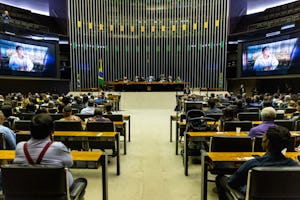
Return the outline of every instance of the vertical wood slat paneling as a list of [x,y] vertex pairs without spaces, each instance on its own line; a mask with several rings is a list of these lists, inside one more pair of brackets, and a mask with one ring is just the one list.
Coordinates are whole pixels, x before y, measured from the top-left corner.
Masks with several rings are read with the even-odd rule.
[[[228,0],[189,0],[131,1],[123,0],[115,1],[105,0],[101,1],[95,0],[68,0],[69,11],[70,59],[72,70],[71,90],[76,90],[78,85],[76,76],[80,75],[80,88],[98,88],[98,77],[99,59],[103,60],[104,81],[113,81],[117,79],[122,79],[125,75],[131,80],[137,75],[146,77],[152,75],[158,78],[160,74],[170,75],[175,79],[178,75],[185,81],[190,83],[192,87],[202,87],[217,88],[221,86],[225,87],[225,72],[228,24],[227,20],[228,12]],[[172,32],[172,25],[176,25],[176,31]],[[140,31],[142,26],[146,27],[144,32]],[[207,21],[209,27],[203,27]],[[162,33],[162,24],[166,29]],[[152,26],[155,26],[155,32],[152,32]],[[223,74],[223,78],[220,82],[220,74]],[[185,23],[187,30],[182,30]],[[192,28],[195,22],[197,29]],[[216,28],[216,20],[220,22]],[[100,31],[100,24],[104,26]],[[110,31],[111,24],[114,30]],[[82,24],[78,28],[78,22]],[[133,25],[134,31],[130,31]],[[92,30],[89,24],[92,23]]]

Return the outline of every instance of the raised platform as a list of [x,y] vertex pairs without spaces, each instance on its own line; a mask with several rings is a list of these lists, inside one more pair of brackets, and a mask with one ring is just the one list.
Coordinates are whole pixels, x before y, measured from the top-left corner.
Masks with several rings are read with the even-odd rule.
[[114,91],[145,91],[149,92],[156,91],[182,91],[185,86],[187,83],[184,82],[180,83],[160,82],[131,82],[125,83],[120,81],[118,82],[111,82],[107,83],[107,86],[108,88],[113,90]]

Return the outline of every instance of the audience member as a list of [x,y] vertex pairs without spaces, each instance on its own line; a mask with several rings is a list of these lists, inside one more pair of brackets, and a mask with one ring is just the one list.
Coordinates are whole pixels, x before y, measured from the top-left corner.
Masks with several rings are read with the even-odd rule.
[[103,113],[101,108],[95,108],[95,116],[88,118],[88,121],[111,121],[110,119],[103,117]]
[[0,111],[0,133],[3,133],[5,138],[6,145],[6,149],[11,150],[15,149],[16,145],[16,137],[14,133],[10,128],[3,126],[4,120],[5,122],[5,117],[2,111]]
[[72,108],[70,106],[66,106],[64,107],[62,113],[63,111],[63,118],[59,119],[62,120],[68,120],[77,121],[81,121],[81,118],[72,114]]
[[216,178],[216,182],[218,194],[220,200],[227,200],[227,192],[228,194],[227,183],[231,187],[245,194],[246,192],[246,188],[248,171],[254,167],[263,166],[299,166],[297,162],[289,158],[286,158],[282,152],[284,149],[289,147],[290,143],[290,135],[289,130],[283,127],[279,126],[274,126],[269,128],[263,138],[262,142],[262,146],[265,151],[266,149],[266,154],[260,157],[257,157],[248,161],[241,166],[233,175],[228,178],[222,175],[218,175]]
[[209,108],[205,111],[206,114],[221,113],[222,113],[222,110],[216,107],[216,103],[215,100],[211,99],[209,100],[208,101]]
[[88,102],[87,107],[83,108],[80,113],[83,114],[87,114],[94,115],[95,108],[94,105],[94,101],[93,99],[89,99]]
[[[16,156],[13,162],[21,164],[42,164],[49,165],[62,166],[68,168],[72,167],[73,161],[71,156],[67,148],[64,144],[60,142],[52,142],[53,123],[52,119],[49,115],[45,114],[39,114],[33,117],[31,127],[31,139],[26,142],[21,142],[17,144],[16,151]],[[87,180],[84,178],[80,178],[73,181],[73,177],[70,171],[67,171],[68,181],[70,187],[78,182],[84,183],[84,189],[87,184]],[[40,153],[43,151],[47,152],[44,154]],[[80,195],[83,196],[84,192]]]
[[261,112],[261,117],[263,121],[261,124],[255,127],[251,128],[249,132],[249,136],[252,137],[262,136],[265,134],[269,127],[275,126],[274,120],[276,119],[276,110],[272,107],[265,107]]

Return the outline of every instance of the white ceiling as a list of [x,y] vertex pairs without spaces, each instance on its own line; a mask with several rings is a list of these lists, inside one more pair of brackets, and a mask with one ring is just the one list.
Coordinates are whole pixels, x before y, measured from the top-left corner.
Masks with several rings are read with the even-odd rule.
[[263,11],[268,8],[274,7],[285,4],[292,2],[299,1],[297,0],[247,0],[247,14],[251,14]]
[[[33,12],[45,15],[49,15],[49,0],[0,0],[0,3],[8,4],[9,5],[26,9],[30,10]],[[247,4],[248,8],[247,14],[249,14],[262,11],[266,9],[267,8],[273,7],[291,2],[298,1],[296,0],[247,0]],[[239,0],[235,0],[233,1],[237,1]]]

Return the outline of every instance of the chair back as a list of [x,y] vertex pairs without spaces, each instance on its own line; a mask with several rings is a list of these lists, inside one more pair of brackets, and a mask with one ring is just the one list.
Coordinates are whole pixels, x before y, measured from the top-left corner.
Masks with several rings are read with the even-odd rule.
[[113,122],[109,122],[105,121],[104,122],[100,121],[88,121],[86,125],[86,129],[87,131],[91,131],[108,132],[114,132],[115,130],[114,124]]
[[284,119],[284,113],[276,113],[276,118],[277,120],[282,119]]
[[[263,150],[262,145],[262,138],[264,137],[256,137],[252,139],[254,140],[253,143],[253,151],[256,152],[265,152],[265,150]],[[290,138],[290,143],[288,147],[287,146],[287,151],[290,152],[294,152],[295,150],[295,138],[293,137]]]
[[58,120],[54,121],[54,130],[57,131],[81,131],[82,129],[81,121],[65,120]]
[[238,113],[238,116],[237,116],[240,121],[259,121],[260,119],[260,117],[259,112],[242,112]]
[[284,127],[291,131],[294,130],[294,121],[290,120],[274,120],[274,123],[277,125],[283,126]]
[[210,114],[206,114],[206,117],[215,119],[215,121],[219,120],[223,114],[221,113],[208,113]]
[[51,113],[49,114],[52,118],[52,120],[55,120],[53,121],[58,120],[62,118],[63,118],[63,114],[61,113]]
[[31,130],[31,120],[16,120],[15,123],[15,130],[22,130],[27,131]]
[[257,107],[250,107],[245,110],[248,112],[259,112],[259,108]]
[[28,134],[20,133],[16,133],[16,144],[17,144],[22,141],[28,141],[31,137],[31,135],[28,131]]
[[254,138],[253,139],[253,152],[265,152],[265,150],[263,150],[262,145],[262,141],[263,137],[256,137]]
[[298,110],[295,108],[285,108],[285,113],[287,114],[296,112]]
[[35,113],[21,113],[20,118],[20,119],[25,120],[30,120],[34,117],[32,116],[35,116]]
[[6,138],[5,140],[5,135],[2,133],[0,133],[0,150],[5,150],[7,147]]
[[115,114],[106,114],[108,115],[103,115],[103,117],[108,118],[112,121],[123,121],[123,115]]
[[236,131],[236,127],[240,127],[241,129],[241,131],[249,131],[252,127],[252,122],[250,121],[225,121],[224,124],[224,131]]
[[1,168],[2,176],[3,194],[5,199],[16,200],[20,199],[25,200],[68,200],[69,198],[69,191],[67,182],[66,171],[64,167],[60,167],[47,165],[34,165],[12,164],[2,165]]
[[209,151],[212,152],[252,152],[252,140],[251,138],[246,136],[247,137],[236,136],[238,137],[232,136],[219,136],[215,137],[211,137],[210,140],[210,146]]
[[257,200],[255,199],[263,200],[261,199],[268,200],[280,200],[278,199],[291,200],[300,199],[300,192],[299,188],[300,180],[300,167],[256,167],[250,170],[249,169],[246,197],[246,199]]
[[76,113],[75,116],[77,116],[81,118],[81,120],[85,121],[86,118],[89,118],[95,116],[91,114],[84,114]]

